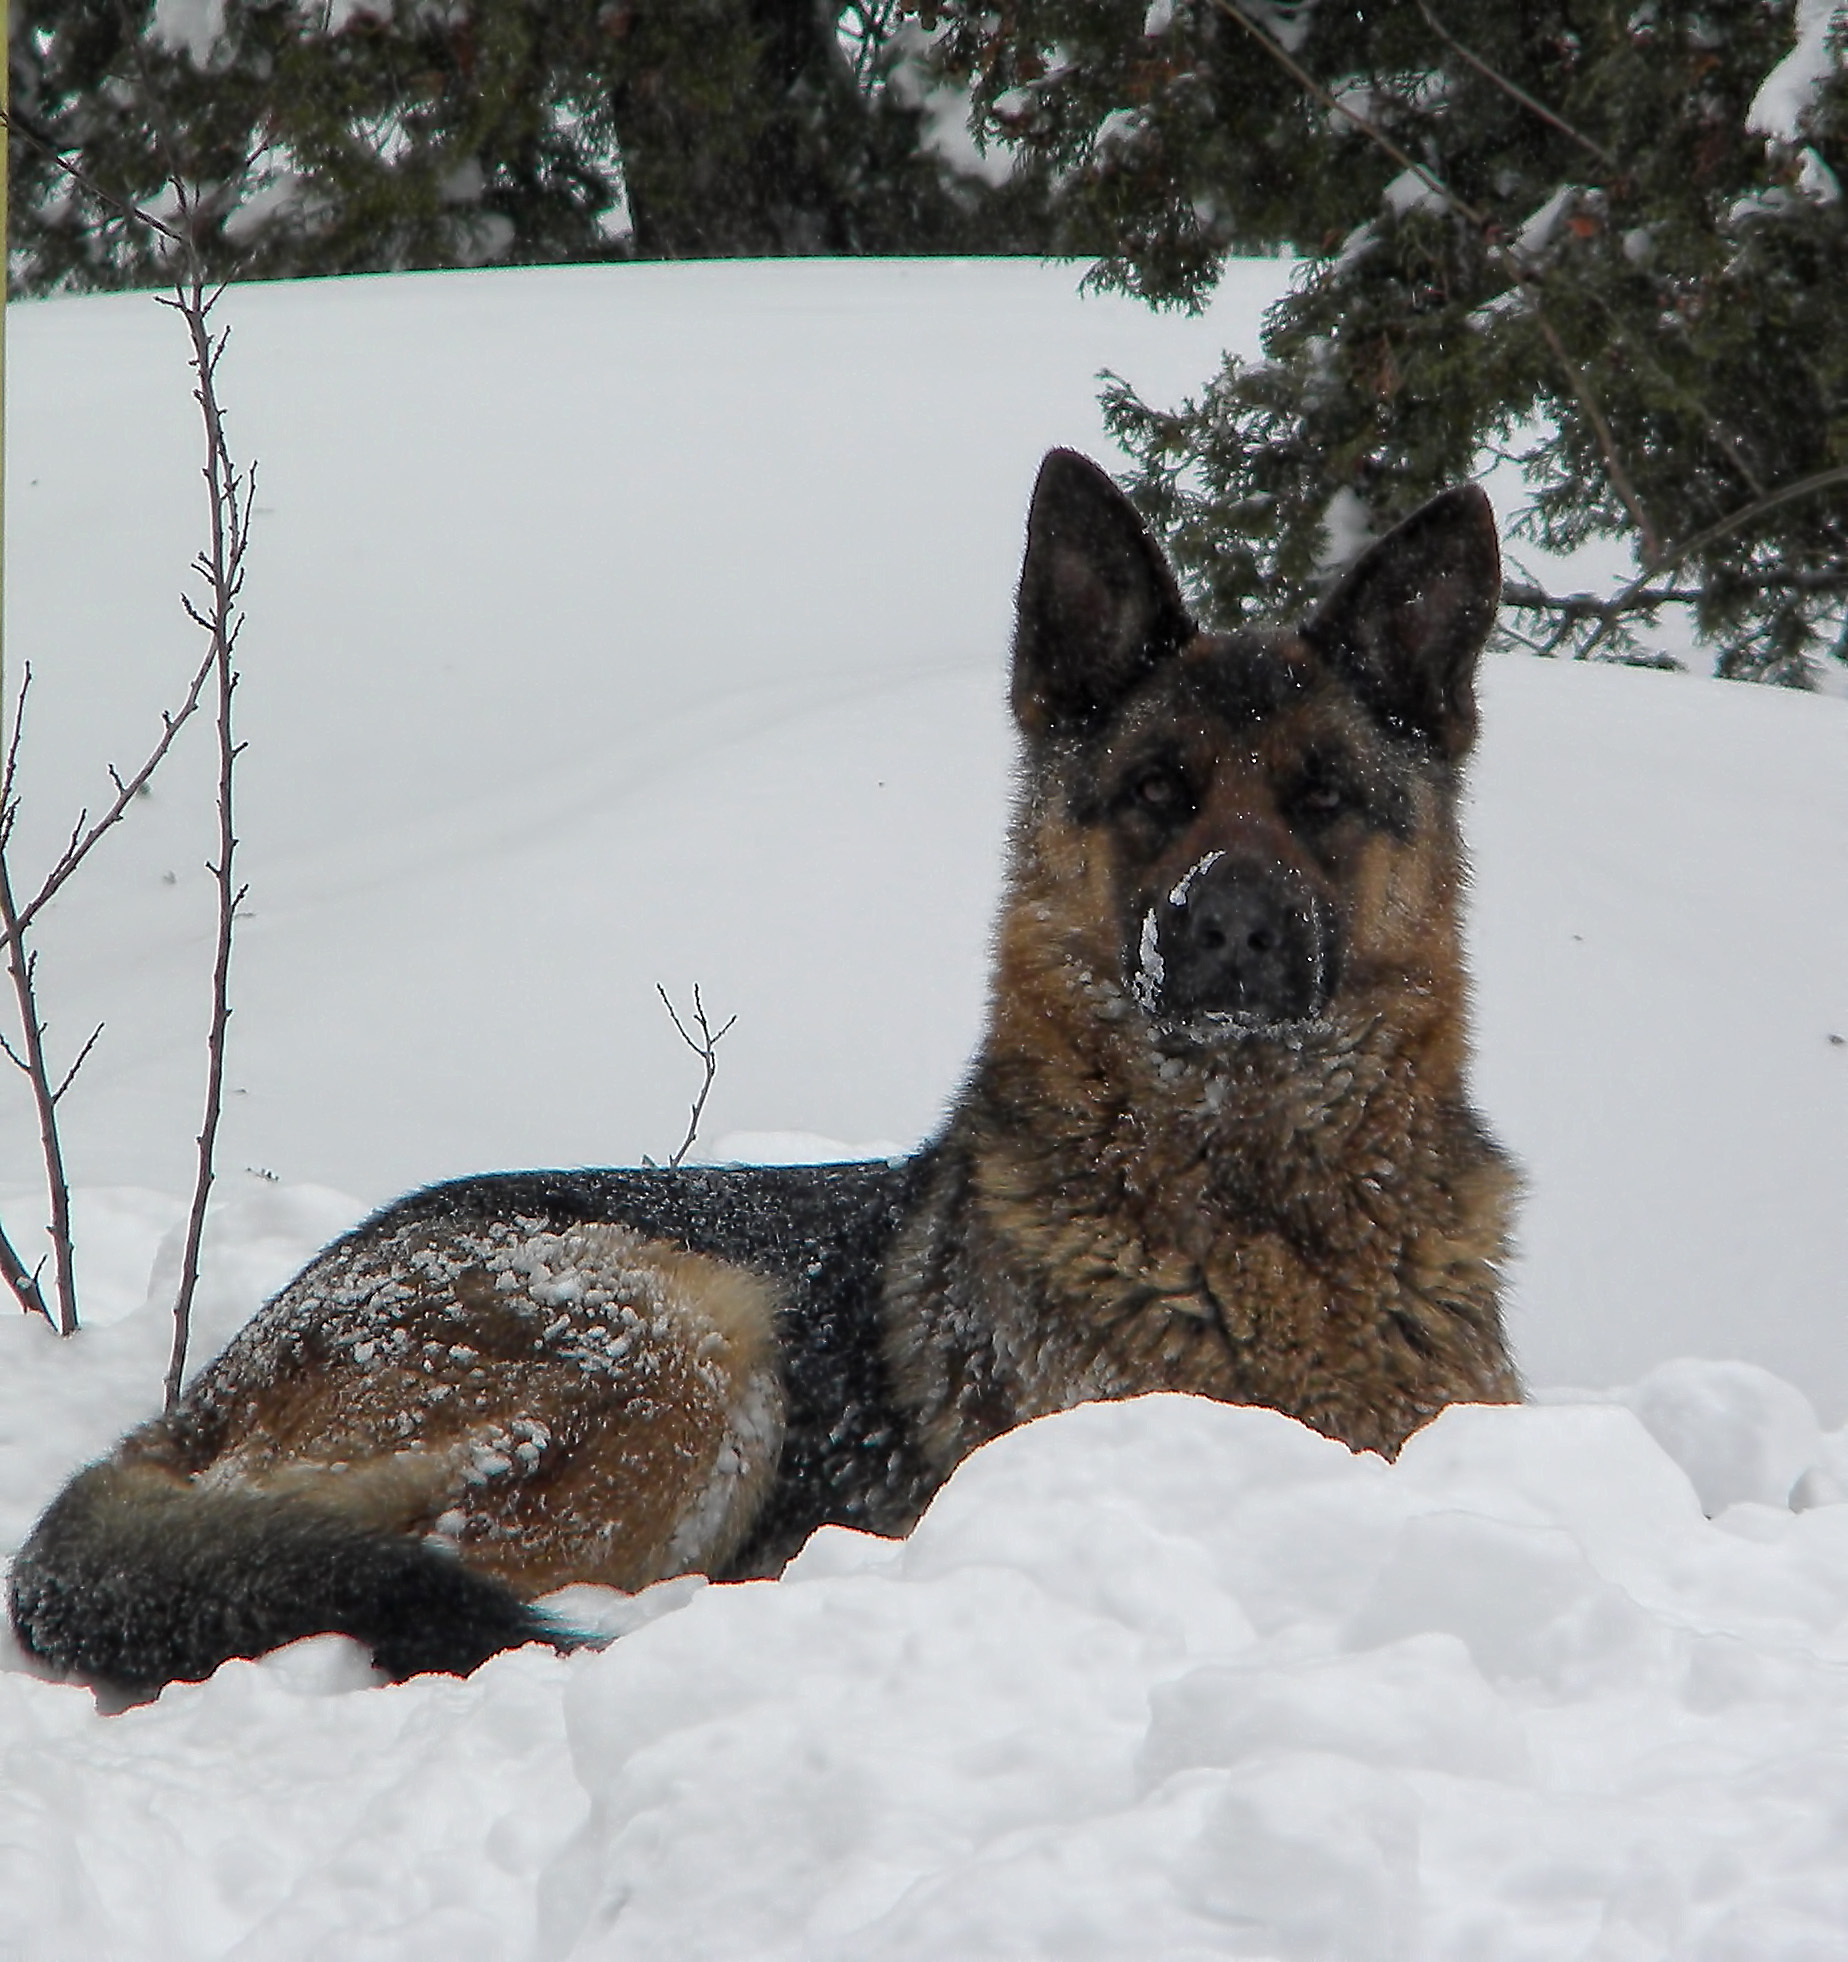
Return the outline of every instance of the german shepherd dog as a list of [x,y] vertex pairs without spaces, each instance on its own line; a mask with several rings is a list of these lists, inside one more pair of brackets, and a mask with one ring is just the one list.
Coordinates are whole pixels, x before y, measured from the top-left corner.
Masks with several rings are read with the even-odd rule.
[[1476,731],[1474,671],[1499,598],[1496,531],[1480,490],[1446,492],[1374,546],[1297,629],[1202,634],[1132,506],[1086,459],[1054,451],[1038,474],[1019,593],[1011,697],[1025,752],[985,1041],[942,1133],[899,1164],[521,1173],[467,1178],[406,1197],[332,1245],[265,1307],[177,1404],[74,1479],[39,1522],[11,1572],[11,1616],[24,1646],[56,1669],[135,1695],[323,1630],[356,1637],[389,1675],[469,1670],[505,1646],[574,1638],[532,1603],[572,1581],[632,1590],[690,1570],[724,1578],[774,1575],[823,1522],[900,1536],[967,1453],[1019,1423],[1084,1402],[1164,1389],[1275,1407],[1354,1447],[1391,1453],[1446,1403],[1517,1397],[1497,1303],[1515,1176],[1467,1101],[1467,987],[1460,946],[1459,773]]

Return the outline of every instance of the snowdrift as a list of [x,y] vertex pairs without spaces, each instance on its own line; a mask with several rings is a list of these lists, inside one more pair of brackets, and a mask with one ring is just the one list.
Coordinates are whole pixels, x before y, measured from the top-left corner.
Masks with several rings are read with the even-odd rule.
[[[7,1932],[25,1955],[724,1958],[1313,1957],[1816,1956],[1838,1953],[1848,1896],[1840,1845],[1848,1788],[1848,1507],[1739,1502],[1709,1522],[1686,1475],[1624,1407],[1457,1408],[1386,1465],[1267,1412],[1155,1398],[1076,1411],[1004,1438],[967,1463],[903,1545],[825,1528],[779,1584],[664,1583],[611,1616],[628,1630],[603,1654],[498,1657],[474,1677],[376,1688],[351,1644],[325,1637],[108,1719],[81,1692],[0,1676],[0,1893]],[[1710,1364],[1678,1384],[1679,1401],[1748,1408],[1774,1378]]]

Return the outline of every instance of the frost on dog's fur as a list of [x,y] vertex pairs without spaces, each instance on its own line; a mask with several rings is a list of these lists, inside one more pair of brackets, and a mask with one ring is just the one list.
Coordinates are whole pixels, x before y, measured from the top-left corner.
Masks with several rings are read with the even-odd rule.
[[[582,1579],[634,1590],[675,1573],[721,1565],[744,1535],[774,1467],[783,1419],[775,1351],[776,1290],[760,1276],[603,1221],[550,1230],[539,1219],[415,1225],[344,1245],[308,1286],[294,1283],[221,1359],[149,1453],[182,1473],[255,1491],[291,1491],[396,1531],[438,1531],[478,1569],[534,1593]],[[312,1376],[289,1363],[313,1353]]]
[[1224,636],[1198,632],[1154,543],[1116,488],[1083,458],[1055,451],[1041,467],[1021,576],[1011,692],[1025,758],[984,1041],[942,1133],[909,1161],[881,1165],[486,1175],[411,1195],[331,1246],[271,1303],[170,1412],[76,1479],[43,1518],[13,1569],[13,1617],[24,1644],[56,1667],[141,1691],[322,1629],[355,1635],[390,1673],[466,1668],[515,1641],[568,1638],[525,1604],[574,1580],[636,1588],[671,1574],[774,1575],[821,1523],[903,1534],[962,1457],[1011,1426],[1082,1402],[1168,1389],[1275,1407],[1354,1447],[1393,1452],[1444,1404],[1515,1396],[1498,1297],[1515,1176],[1468,1103],[1467,989],[1460,934],[1459,769],[1475,737],[1474,671],[1500,578],[1493,525],[1480,492],[1449,492],[1371,549],[1306,623]]

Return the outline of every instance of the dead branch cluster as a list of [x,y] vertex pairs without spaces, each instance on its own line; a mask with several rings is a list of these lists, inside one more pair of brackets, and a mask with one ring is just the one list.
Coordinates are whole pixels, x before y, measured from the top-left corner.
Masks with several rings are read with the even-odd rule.
[[60,1074],[50,1060],[38,988],[38,956],[28,936],[39,915],[129,811],[211,692],[216,711],[218,851],[207,867],[216,885],[217,923],[207,1050],[207,1077],[166,1384],[168,1404],[176,1400],[184,1368],[223,1094],[232,935],[246,889],[235,882],[234,776],[240,748],[232,727],[245,565],[256,480],[255,466],[240,470],[229,446],[217,380],[229,330],[215,330],[212,317],[224,289],[207,283],[193,240],[193,196],[176,173],[179,226],[88,186],[171,245],[177,266],[173,293],[161,301],[180,315],[188,333],[194,390],[204,429],[209,541],[193,562],[201,595],[182,594],[185,612],[206,636],[207,649],[178,705],[162,713],[160,732],[139,767],[126,776],[109,766],[113,795],[96,817],[81,811],[60,854],[24,904],[18,902],[13,853],[18,812],[18,764],[32,674],[23,667],[0,771],[0,937],[22,1032],[17,1046],[0,1034],[0,1050],[28,1080],[37,1114],[48,1206],[56,1307],[45,1298],[41,1262],[29,1268],[12,1237],[0,1226],[0,1276],[22,1305],[68,1336],[79,1326],[69,1185],[58,1108],[104,1030],[99,1023]]

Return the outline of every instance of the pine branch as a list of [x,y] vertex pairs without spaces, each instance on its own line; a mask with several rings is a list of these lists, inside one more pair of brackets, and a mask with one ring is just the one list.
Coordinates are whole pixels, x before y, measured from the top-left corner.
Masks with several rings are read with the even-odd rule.
[[[1706,588],[1683,586],[1648,586],[1628,588],[1609,598],[1586,593],[1555,595],[1530,582],[1508,582],[1502,589],[1502,603],[1518,610],[1559,614],[1575,619],[1616,617],[1627,613],[1652,611],[1664,605],[1696,605],[1711,596]],[[1725,574],[1722,582],[1726,588],[1743,592],[1848,593],[1848,571]]]
[[1244,29],[1325,109],[1344,118],[1405,169],[1417,176],[1432,192],[1486,234],[1494,229],[1488,217],[1459,195],[1422,164],[1409,155],[1368,118],[1337,97],[1314,78],[1257,21],[1229,0],[1210,0],[1218,12]]
[[1610,481],[1642,540],[1645,565],[1657,564],[1660,534],[1638,493],[1619,452],[1608,421],[1587,376],[1568,351],[1540,302],[1541,271],[1501,237],[1495,220],[1455,191],[1434,172],[1412,158],[1373,122],[1321,85],[1261,26],[1229,0],[1211,0],[1217,11],[1243,28],[1326,109],[1345,118],[1402,167],[1413,172],[1430,191],[1476,228],[1490,257],[1500,262],[1529,308],[1572,393],[1591,424]]
[[1467,65],[1519,104],[1579,145],[1614,172],[1620,169],[1618,162],[1608,151],[1496,69],[1464,44],[1438,20],[1425,0],[1418,0],[1419,10],[1428,25]]
[[1592,427],[1611,482],[1640,536],[1642,560],[1653,571],[1660,559],[1660,537],[1620,455],[1607,418],[1581,367],[1572,359],[1535,293],[1539,277],[1530,270],[1524,284],[1525,296],[1536,323]]
[[1588,657],[1605,638],[1623,612],[1631,610],[1637,595],[1647,590],[1649,580],[1672,571],[1696,555],[1782,505],[1848,481],[1848,464],[1819,471],[1773,490],[1753,500],[1664,553],[1609,601],[1608,613],[1581,654]]

